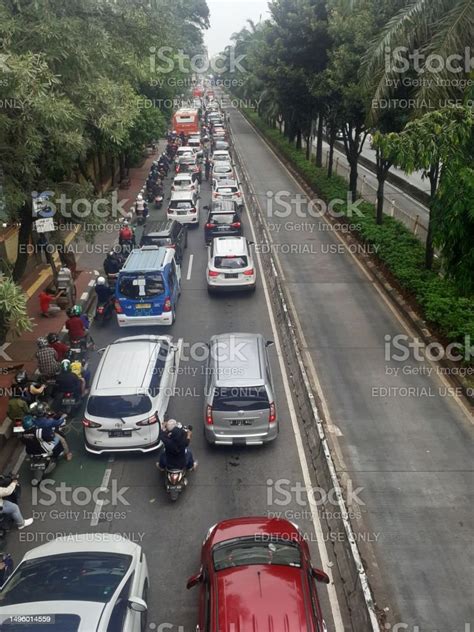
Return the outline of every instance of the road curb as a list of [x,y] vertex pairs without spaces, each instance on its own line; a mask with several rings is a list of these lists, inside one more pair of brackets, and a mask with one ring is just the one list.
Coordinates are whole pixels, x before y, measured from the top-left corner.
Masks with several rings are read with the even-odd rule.
[[[362,254],[357,251],[354,255],[361,264],[370,271],[376,284],[390,300],[395,308],[415,331],[426,346],[435,343],[443,344],[439,338],[431,332],[429,325],[411,306],[404,297],[401,290],[395,286],[384,270],[380,269],[383,263],[377,260],[376,255]],[[454,362],[444,359],[436,362],[446,373],[442,373],[447,381],[455,388],[471,415],[474,414],[474,390],[469,384],[453,372],[458,368]],[[318,194],[310,187],[306,181],[286,158],[278,154],[279,158],[298,183],[311,198]],[[343,231],[339,229],[334,229],[347,246],[358,244],[366,245],[368,243],[356,233]],[[241,113],[261,139],[277,153],[278,149],[254,124],[241,110]],[[326,215],[324,219],[334,226],[340,225],[341,221]]]

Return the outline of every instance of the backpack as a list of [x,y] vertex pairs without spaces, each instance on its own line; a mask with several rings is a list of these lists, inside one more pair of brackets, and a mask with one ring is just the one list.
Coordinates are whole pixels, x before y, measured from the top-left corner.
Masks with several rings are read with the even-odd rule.
[[120,234],[121,238],[125,240],[131,240],[133,235],[133,234],[130,228],[129,227],[125,227],[121,229]]

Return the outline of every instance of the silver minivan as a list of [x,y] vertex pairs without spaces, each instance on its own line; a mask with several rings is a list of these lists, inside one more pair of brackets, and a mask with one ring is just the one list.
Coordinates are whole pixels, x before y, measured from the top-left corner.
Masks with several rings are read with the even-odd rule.
[[267,350],[272,341],[266,341],[262,334],[240,333],[227,333],[213,336],[209,342],[206,375],[204,419],[205,436],[210,443],[218,445],[259,445],[274,440],[278,434],[278,424],[272,376]]

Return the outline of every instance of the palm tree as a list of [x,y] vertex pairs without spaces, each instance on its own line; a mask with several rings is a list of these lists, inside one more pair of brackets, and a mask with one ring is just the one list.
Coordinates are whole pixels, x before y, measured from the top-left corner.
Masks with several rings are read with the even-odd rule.
[[[413,77],[412,71],[404,74],[403,78],[424,79],[415,94],[418,112],[441,107],[446,99],[453,98],[462,100],[465,92],[460,81],[469,79],[470,68],[465,67],[465,54],[474,40],[474,0],[410,0],[394,17],[390,19],[380,35],[368,49],[365,60],[367,77],[375,81],[376,89],[374,97],[376,101],[387,97],[391,92],[393,87],[399,85],[402,77],[399,66],[393,63],[392,55],[397,47],[404,47],[400,52],[419,53],[418,75]],[[453,55],[459,55],[457,63],[462,70],[454,73],[449,57],[454,61]],[[407,54],[402,59],[408,60]],[[413,81],[410,85],[418,85]]]

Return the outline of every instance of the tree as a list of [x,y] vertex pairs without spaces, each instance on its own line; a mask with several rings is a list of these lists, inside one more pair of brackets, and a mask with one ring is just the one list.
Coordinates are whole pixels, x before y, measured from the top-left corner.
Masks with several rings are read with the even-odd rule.
[[2,277],[0,280],[0,345],[4,344],[9,333],[11,337],[17,337],[26,332],[32,330],[32,325],[27,313],[27,300],[22,288],[15,284],[10,278]]

